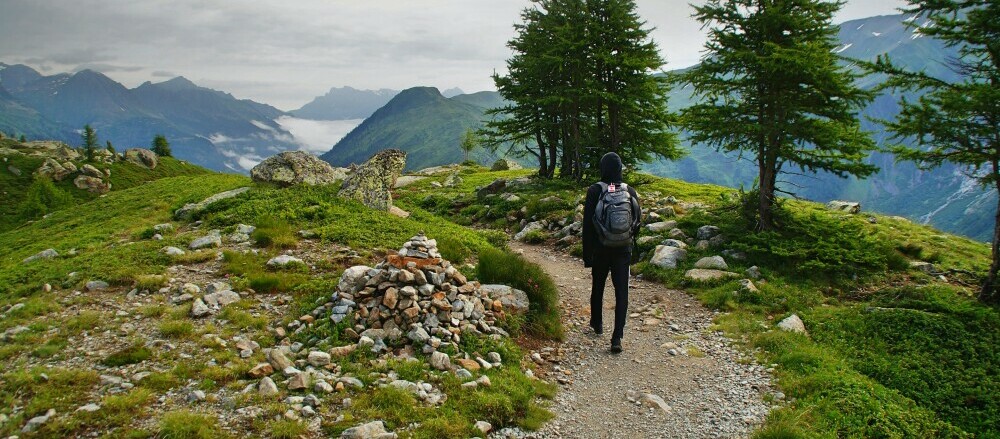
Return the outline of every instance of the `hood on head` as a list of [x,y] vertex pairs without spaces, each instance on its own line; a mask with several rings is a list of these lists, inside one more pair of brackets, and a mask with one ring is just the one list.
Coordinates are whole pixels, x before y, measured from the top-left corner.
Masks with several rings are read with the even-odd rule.
[[622,174],[623,164],[620,156],[613,152],[609,152],[602,157],[600,161],[601,181],[608,183],[618,183],[622,182]]

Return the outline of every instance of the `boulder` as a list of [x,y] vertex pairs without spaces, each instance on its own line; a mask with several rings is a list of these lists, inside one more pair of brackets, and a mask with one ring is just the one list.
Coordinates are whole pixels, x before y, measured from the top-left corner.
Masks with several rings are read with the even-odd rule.
[[27,258],[26,258],[21,262],[25,263],[29,263],[37,260],[44,259],[51,259],[59,256],[58,252],[51,248],[49,248]]
[[805,329],[804,323],[801,319],[797,314],[792,314],[779,322],[777,326],[781,329],[787,331],[804,334],[807,334],[806,327]]
[[76,187],[96,194],[104,194],[110,191],[111,187],[111,183],[104,182],[101,178],[84,175],[80,175],[75,178],[73,182]]
[[403,187],[408,186],[416,182],[423,180],[427,178],[426,176],[412,175],[404,175],[397,178],[396,182],[392,188],[399,188]]
[[859,213],[861,208],[859,202],[842,201],[838,200],[833,200],[835,201],[830,201],[827,205],[828,209],[842,212],[851,214],[855,214]]
[[705,225],[698,228],[697,233],[697,239],[702,240],[709,240],[719,235],[720,231],[719,227],[711,225]]
[[194,239],[189,246],[190,249],[195,250],[204,248],[221,247],[222,244],[220,231],[216,230],[212,230],[208,235]]
[[283,254],[272,258],[265,264],[271,268],[281,268],[286,267],[290,265],[304,265],[304,261],[300,259],[293,256]]
[[661,268],[668,268],[673,269],[677,268],[679,260],[686,259],[687,251],[684,249],[672,246],[664,245],[658,245],[654,251],[650,263]]
[[152,169],[155,169],[158,164],[158,158],[156,154],[149,149],[139,148],[132,148],[125,151],[125,160],[132,163]]
[[375,439],[396,438],[395,434],[387,432],[382,421],[375,421],[349,428],[343,431],[341,435],[341,439]]
[[488,185],[482,188],[477,189],[476,194],[477,198],[484,198],[488,195],[501,193],[506,188],[507,184],[506,179],[497,179],[492,182]]
[[198,203],[189,203],[177,210],[174,214],[175,218],[180,219],[188,219],[208,206],[216,202],[226,199],[235,197],[249,190],[249,187],[243,187],[232,190],[223,192],[213,195]]
[[522,166],[513,160],[502,158],[494,162],[491,168],[491,171],[496,171],[517,170],[522,169]]
[[646,227],[650,232],[657,233],[668,231],[675,228],[677,224],[677,221],[669,220],[671,221],[665,221],[652,223],[647,225]]
[[314,185],[321,185],[330,184],[338,180],[343,180],[347,177],[346,168],[334,168],[328,163],[305,151],[285,151],[266,159],[251,169],[251,178],[255,181],[274,183],[285,187],[299,184]]
[[708,269],[700,269],[699,268],[688,270],[685,274],[685,278],[697,281],[705,281],[729,278],[732,277],[739,277],[740,275],[736,273],[733,273],[720,270]]
[[372,209],[388,211],[392,205],[391,189],[395,184],[397,179],[401,174],[406,164],[406,153],[397,149],[388,149],[377,153],[363,164],[357,167],[344,181],[339,194],[342,197],[355,199]]
[[83,164],[80,170],[84,175],[100,179],[104,177],[103,171],[102,172],[92,165],[88,164]]
[[528,311],[530,303],[526,292],[504,285],[481,285],[481,291],[487,294],[490,299],[499,300],[502,305],[504,310],[514,313],[523,314]]
[[719,256],[713,256],[709,257],[705,257],[698,260],[695,264],[695,268],[704,269],[727,270],[728,266],[723,257]]
[[528,224],[520,231],[514,236],[514,241],[522,241],[526,238],[529,233],[536,231],[545,231],[545,223],[540,221],[532,222]]
[[[47,177],[55,181],[60,181],[76,171],[75,166],[71,169],[51,158],[47,158],[39,168],[35,172],[37,175]],[[72,164],[68,162],[66,163],[72,165]]]

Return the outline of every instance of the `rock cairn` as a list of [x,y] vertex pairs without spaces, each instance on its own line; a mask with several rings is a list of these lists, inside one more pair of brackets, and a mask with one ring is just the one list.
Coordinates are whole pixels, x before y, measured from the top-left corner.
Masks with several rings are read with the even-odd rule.
[[449,343],[458,343],[463,334],[509,335],[494,324],[507,312],[522,313],[527,311],[528,303],[525,292],[504,286],[481,285],[477,282],[470,282],[438,252],[436,241],[421,233],[413,237],[395,254],[389,255],[375,267],[357,266],[346,269],[328,306],[330,319],[337,324],[352,315],[355,325],[347,330],[347,335],[362,340],[358,345],[371,344],[373,350],[380,351],[385,340],[410,344],[426,353],[433,353]]

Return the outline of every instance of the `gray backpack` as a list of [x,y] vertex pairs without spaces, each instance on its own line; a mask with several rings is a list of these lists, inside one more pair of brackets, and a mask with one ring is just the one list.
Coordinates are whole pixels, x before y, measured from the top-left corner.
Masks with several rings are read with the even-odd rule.
[[638,224],[639,219],[636,214],[639,210],[637,201],[631,195],[626,184],[622,183],[610,185],[599,181],[602,191],[598,199],[593,220],[600,243],[606,247],[626,247],[631,244],[634,230]]

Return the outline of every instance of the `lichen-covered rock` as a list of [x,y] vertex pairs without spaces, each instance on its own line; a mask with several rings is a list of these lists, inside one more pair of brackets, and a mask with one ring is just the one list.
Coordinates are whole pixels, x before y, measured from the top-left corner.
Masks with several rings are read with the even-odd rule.
[[102,172],[92,165],[88,164],[83,164],[80,170],[84,175],[100,179],[104,177],[103,171]]
[[406,161],[406,153],[396,149],[387,149],[379,152],[363,164],[357,167],[345,180],[339,193],[341,197],[356,199],[371,208],[379,210],[388,211],[392,205],[391,190],[404,169]]
[[856,214],[860,212],[861,207],[859,202],[842,201],[838,200],[833,200],[835,201],[830,201],[827,205],[828,209],[847,213],[852,214]]
[[158,158],[155,153],[150,150],[142,148],[133,148],[125,151],[125,160],[137,164],[137,165],[144,166],[150,169],[155,169],[158,164]]
[[228,191],[227,191],[213,195],[198,203],[188,203],[173,213],[176,219],[188,219],[196,213],[202,210],[211,204],[226,199],[235,197],[249,190],[249,187],[242,187]]
[[668,245],[658,245],[654,251],[650,263],[661,268],[668,268],[673,269],[678,267],[678,262],[685,259],[687,255],[687,251],[685,249]]
[[499,159],[492,165],[491,170],[494,171],[517,170],[522,169],[522,166],[516,162],[512,160],[504,158]]
[[104,194],[110,191],[111,187],[110,183],[104,181],[100,178],[93,177],[85,175],[78,175],[73,182],[77,188],[86,190],[92,193],[99,194]]
[[72,168],[66,166],[51,158],[47,158],[40,167],[36,170],[35,174],[46,177],[59,182],[77,170],[76,169],[72,164],[67,162]]
[[283,186],[290,186],[298,184],[317,185],[331,184],[336,181],[345,179],[347,175],[345,168],[334,168],[328,163],[305,151],[286,151],[265,159],[251,170],[251,178],[255,181],[271,182]]

